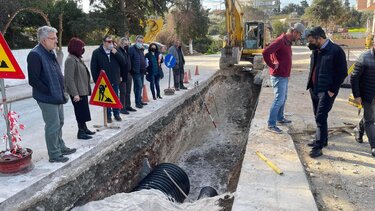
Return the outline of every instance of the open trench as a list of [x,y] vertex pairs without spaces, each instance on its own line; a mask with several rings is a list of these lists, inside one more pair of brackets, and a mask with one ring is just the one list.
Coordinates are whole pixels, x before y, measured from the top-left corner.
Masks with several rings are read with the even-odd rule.
[[[212,186],[221,194],[228,192],[234,192],[236,189],[251,122],[260,90],[260,87],[253,83],[253,75],[238,68],[219,71],[209,79],[188,92],[171,105],[162,107],[148,118],[134,125],[131,130],[121,132],[102,145],[97,146],[90,155],[85,155],[81,160],[71,164],[68,179],[60,184],[53,192],[49,192],[45,197],[40,197],[24,203],[22,207],[31,210],[43,209],[52,210],[63,210],[82,205],[95,200],[99,200],[118,193],[131,191],[139,183],[143,160],[146,156],[152,167],[165,162],[177,164],[186,172],[190,180],[190,191],[189,198],[196,200],[201,188],[205,186]],[[204,100],[217,125],[216,130],[203,104],[202,99]],[[226,209],[230,210],[231,204],[226,204]]]

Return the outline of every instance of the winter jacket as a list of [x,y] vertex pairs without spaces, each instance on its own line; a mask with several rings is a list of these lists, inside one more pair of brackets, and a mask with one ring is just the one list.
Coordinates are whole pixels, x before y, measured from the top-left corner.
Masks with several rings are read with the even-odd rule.
[[[184,56],[182,49],[179,48],[174,45],[169,48],[169,54],[171,54],[176,60],[176,64],[175,66],[176,68],[183,67],[185,63]],[[181,54],[181,55],[180,57],[179,54],[179,50]],[[181,56],[181,61],[180,62],[180,58]]]
[[91,72],[94,82],[96,82],[99,76],[101,70],[104,70],[111,84],[117,85],[120,83],[121,69],[121,68],[124,64],[125,59],[123,57],[121,53],[117,52],[115,53],[117,54],[110,53],[110,60],[108,57],[103,47],[103,45],[100,45],[97,49],[93,51],[91,60],[91,64],[90,66]]
[[[330,91],[337,94],[341,85],[345,79],[347,75],[347,65],[345,53],[341,47],[328,40],[328,44],[322,49],[314,50],[311,56],[310,69],[309,77],[308,78],[307,89],[311,88],[315,93],[324,92]],[[315,71],[315,82],[314,84],[312,79],[314,69]]]
[[55,53],[46,49],[40,44],[39,44],[31,50],[27,58],[29,83],[32,87],[32,94],[33,98],[39,102],[51,104],[62,104],[66,102],[64,95],[64,81],[60,66],[57,61]]
[[352,91],[355,98],[361,97],[363,101],[368,102],[366,103],[371,103],[375,96],[375,63],[374,48],[361,54],[356,63],[355,62],[355,67],[351,76]]
[[124,58],[125,63],[122,67],[121,75],[123,83],[124,82],[126,82],[128,77],[128,73],[130,73],[132,65],[131,67],[131,61],[130,56],[128,52],[129,51],[121,47],[119,47],[118,50],[122,55]]
[[133,46],[129,47],[129,53],[132,65],[131,72],[132,75],[137,74],[146,74],[146,64],[145,60],[144,51],[143,49],[138,49],[135,45],[131,45]]
[[90,78],[90,74],[86,66],[82,60],[74,55],[70,54],[69,54],[65,62],[64,78],[65,80],[65,91],[70,95],[74,97],[75,96],[87,96],[91,94]]

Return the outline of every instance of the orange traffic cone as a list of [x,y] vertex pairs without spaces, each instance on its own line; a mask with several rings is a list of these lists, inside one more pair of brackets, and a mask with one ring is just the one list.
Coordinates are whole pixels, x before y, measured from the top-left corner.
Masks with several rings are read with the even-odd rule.
[[199,73],[198,66],[197,64],[195,71],[195,75],[201,75]]
[[183,83],[189,83],[188,79],[188,75],[186,71],[184,74],[184,78]]
[[188,80],[192,80],[191,74],[191,70],[189,68],[188,75]]
[[147,91],[147,88],[145,84],[143,87],[142,100],[142,102],[149,102]]

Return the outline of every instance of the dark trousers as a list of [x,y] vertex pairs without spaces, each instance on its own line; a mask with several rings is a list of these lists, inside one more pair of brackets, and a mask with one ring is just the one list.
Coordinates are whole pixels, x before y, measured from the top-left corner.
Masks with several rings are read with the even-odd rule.
[[184,68],[183,66],[179,66],[181,67],[173,68],[174,87],[176,88],[179,88],[183,86],[184,72]]
[[155,76],[156,75],[151,75],[150,80],[150,88],[153,98],[157,97],[156,96],[155,94],[155,90],[156,88],[156,92],[157,96],[160,96],[160,86],[159,81],[160,83],[160,79],[159,75]]
[[357,127],[357,129],[359,134],[357,134],[361,137],[364,135],[365,131],[365,121],[363,117],[358,124]]
[[131,94],[132,80],[133,80],[131,75],[129,72],[128,77],[128,78],[126,82],[126,87],[125,102],[125,108],[130,108],[131,106]]
[[375,148],[375,100],[373,100],[372,103],[370,103],[363,101],[362,103],[364,110],[364,123],[366,134],[368,138],[371,148]]
[[327,120],[328,118],[328,114],[332,107],[337,94],[336,93],[333,97],[329,97],[328,92],[324,92],[314,93],[310,88],[310,93],[313,105],[313,109],[316,123],[317,127],[315,137],[315,147],[318,148],[322,149],[324,144],[328,141],[328,124]]
[[[114,116],[119,116],[120,110],[121,109],[115,108],[107,108],[107,118],[111,118],[111,112],[113,111]],[[112,84],[112,87],[117,97],[118,95],[119,97],[119,85],[117,84]]]
[[141,98],[142,86],[143,82],[142,84],[142,78],[143,78],[142,74],[135,74],[133,75],[134,89],[135,101],[136,105],[140,105],[142,101]]
[[77,102],[74,102],[74,97],[72,96],[70,96],[72,104],[73,104],[76,121],[80,124],[82,124],[86,122],[91,120],[91,118],[88,101],[88,96],[80,96],[81,100]]

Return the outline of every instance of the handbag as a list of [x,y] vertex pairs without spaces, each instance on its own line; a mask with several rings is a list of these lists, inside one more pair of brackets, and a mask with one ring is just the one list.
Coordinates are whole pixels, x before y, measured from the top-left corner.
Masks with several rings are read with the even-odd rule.
[[164,75],[163,70],[161,66],[158,67],[158,72],[160,79],[163,79]]
[[151,80],[151,74],[150,73],[146,75],[146,80],[150,82]]

